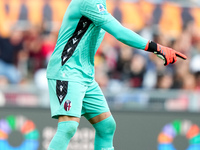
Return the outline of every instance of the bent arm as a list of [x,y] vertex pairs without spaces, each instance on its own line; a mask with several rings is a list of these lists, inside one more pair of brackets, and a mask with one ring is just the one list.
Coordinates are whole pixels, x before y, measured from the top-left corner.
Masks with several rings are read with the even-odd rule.
[[104,24],[101,26],[104,30],[112,35],[118,40],[123,43],[127,45],[135,48],[142,49],[144,50],[148,42],[148,41],[149,40],[145,39],[136,33],[131,30],[126,28],[123,26],[113,17],[112,21],[108,22],[109,23]]
[[95,25],[100,27],[112,35],[118,40],[125,44],[130,46],[133,47],[155,53],[160,57],[160,54],[165,60],[165,65],[176,62],[177,59],[176,56],[186,59],[187,57],[184,55],[175,51],[174,50],[160,45],[151,41],[149,41],[131,30],[124,27],[110,14],[108,13],[106,9],[106,5],[105,1],[99,0],[81,0],[80,9],[80,14],[84,16],[91,20]]
[[[95,25],[100,27],[112,35],[118,40],[129,46],[144,50],[148,42],[149,41],[145,39],[131,30],[124,27],[110,14],[107,12],[106,8],[106,4],[104,3],[100,0],[82,0],[81,6],[80,7],[80,11],[82,15],[90,19]],[[101,5],[101,9],[100,7]]]

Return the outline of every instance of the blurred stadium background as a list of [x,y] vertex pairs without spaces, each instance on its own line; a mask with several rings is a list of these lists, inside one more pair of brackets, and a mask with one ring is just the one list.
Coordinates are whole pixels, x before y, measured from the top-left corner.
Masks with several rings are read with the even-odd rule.
[[[164,67],[162,61],[153,54],[148,53],[126,46],[107,33],[95,57],[96,79],[103,90],[117,123],[117,129],[114,141],[115,150],[200,150],[200,121],[199,117],[200,113],[200,0],[107,0],[107,10],[125,26],[138,33],[145,38],[150,39],[163,45],[171,47],[187,55],[187,61],[180,60],[175,64]],[[57,121],[50,118],[49,101],[46,77],[46,66],[55,46],[56,40],[63,15],[71,0],[0,0],[0,150],[46,150],[50,141],[56,130]],[[83,117],[78,131],[72,140],[68,150],[93,150],[94,131],[89,123]]]

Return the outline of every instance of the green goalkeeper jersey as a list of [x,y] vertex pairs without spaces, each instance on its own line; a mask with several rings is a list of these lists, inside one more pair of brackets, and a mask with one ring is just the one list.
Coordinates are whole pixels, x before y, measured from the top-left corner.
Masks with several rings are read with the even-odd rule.
[[95,54],[103,39],[106,30],[107,31],[120,41],[130,46],[135,47],[140,49],[144,49],[149,40],[144,39],[140,36],[134,32],[122,26],[112,15],[107,12],[106,7],[106,0],[72,0],[65,13],[62,24],[60,29],[56,46],[48,64],[47,71],[47,78],[52,79],[67,81],[73,81],[80,82],[84,84],[90,84],[94,79],[94,58]]

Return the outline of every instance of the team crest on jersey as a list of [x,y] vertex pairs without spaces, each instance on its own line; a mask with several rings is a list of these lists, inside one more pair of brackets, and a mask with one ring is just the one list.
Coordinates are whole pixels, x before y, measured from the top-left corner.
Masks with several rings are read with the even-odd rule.
[[104,14],[106,11],[106,10],[103,5],[104,4],[97,4],[97,7],[100,13],[100,14]]
[[66,100],[64,104],[64,108],[67,112],[68,111],[71,109],[72,105],[71,101],[70,100]]

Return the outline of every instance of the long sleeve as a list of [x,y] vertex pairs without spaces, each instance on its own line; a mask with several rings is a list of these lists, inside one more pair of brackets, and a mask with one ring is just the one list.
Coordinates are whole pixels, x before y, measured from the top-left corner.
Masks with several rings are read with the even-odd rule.
[[145,39],[136,33],[131,30],[124,27],[109,13],[108,13],[106,9],[106,5],[105,1],[101,0],[82,0],[80,11],[82,15],[88,18],[97,26],[99,26],[107,32],[114,36],[116,39],[129,46],[144,50],[148,42],[149,41]]
[[149,40],[145,39],[136,33],[129,29],[124,27],[115,19],[111,20],[113,21],[107,23],[103,25],[102,26],[103,29],[112,35],[118,40],[123,43],[132,47],[139,48],[137,49],[142,49],[144,50],[148,42],[148,41]]

